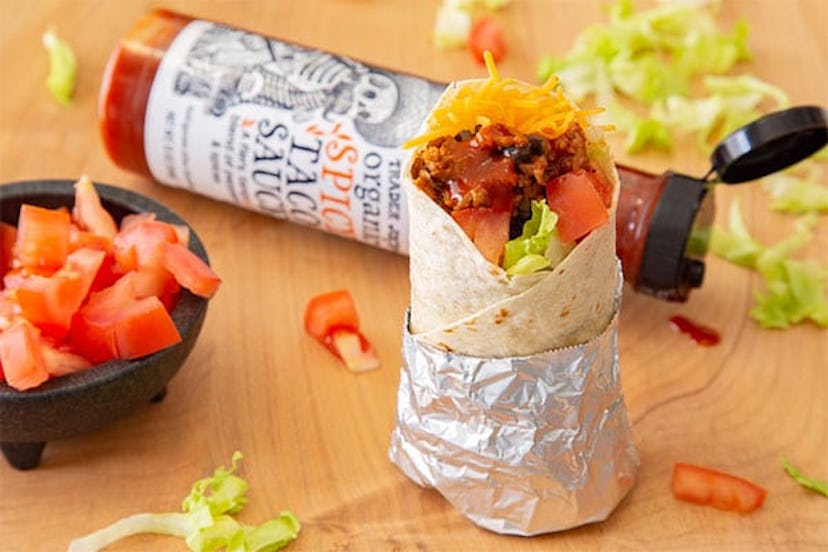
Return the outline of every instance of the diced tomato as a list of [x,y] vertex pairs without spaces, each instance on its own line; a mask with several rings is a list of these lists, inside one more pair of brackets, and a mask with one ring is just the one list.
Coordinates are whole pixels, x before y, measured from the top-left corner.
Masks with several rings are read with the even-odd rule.
[[484,52],[488,51],[492,54],[493,61],[497,62],[501,60],[506,53],[507,49],[503,36],[503,31],[499,24],[493,19],[489,17],[483,17],[478,20],[472,25],[468,42],[471,54],[477,63],[485,64]]
[[20,209],[15,246],[15,255],[21,266],[38,270],[56,270],[63,265],[69,252],[69,240],[71,221],[68,211],[49,209],[33,205],[23,204]]
[[138,212],[128,214],[123,217],[120,222],[120,231],[125,231],[132,225],[140,222],[149,221],[155,221],[157,218],[154,212]]
[[96,278],[99,270],[103,263],[106,256],[106,252],[100,250],[88,248],[81,248],[70,253],[64,266],[53,276],[77,279],[80,289],[81,298],[73,297],[74,301],[70,306],[73,310],[77,310],[90,290],[92,285]]
[[70,343],[87,358],[96,362],[100,362],[114,358],[135,358],[149,354],[179,342],[181,337],[173,321],[160,299],[154,296],[139,298],[135,295],[136,273],[130,272],[118,280],[113,286],[92,295],[86,305],[80,309],[73,319],[69,337]]
[[752,512],[761,506],[768,491],[749,481],[733,475],[708,468],[678,462],[674,467],[672,479],[672,493],[679,499],[703,505],[709,505],[719,509],[735,511],[743,514]]
[[82,176],[75,184],[75,201],[72,213],[73,218],[80,228],[98,236],[111,240],[115,238],[118,228],[112,216],[103,206],[91,180],[86,176]]
[[144,356],[158,351],[180,342],[181,337],[171,317],[158,297],[153,296],[139,299],[123,307],[113,320],[115,341],[119,358],[132,359]]
[[336,290],[313,297],[308,303],[305,312],[304,325],[306,332],[328,348],[331,352],[343,361],[348,369],[354,372],[362,372],[378,368],[380,363],[375,349],[359,330],[359,322],[356,307],[351,294],[346,290]]
[[70,228],[70,250],[74,250],[82,248],[87,248],[96,249],[108,252],[112,251],[112,239],[84,230],[74,224]]
[[66,350],[56,348],[44,343],[41,348],[47,370],[50,376],[56,377],[88,369],[92,365],[90,361],[79,355]]
[[87,295],[105,256],[103,251],[84,248],[70,253],[63,267],[52,275],[47,277],[34,274],[26,276],[20,281],[12,292],[12,296],[20,307],[24,317],[37,326],[47,335],[58,338],[64,337],[69,328],[73,314],[81,305]]
[[472,207],[453,211],[452,216],[472,241],[484,257],[492,263],[499,266],[505,245],[509,238],[509,231],[511,214],[509,210],[504,210],[482,207]]
[[175,224],[169,224],[175,231],[178,238],[178,243],[185,245],[189,244],[190,235],[190,231],[189,227],[185,225]]
[[614,194],[614,188],[612,183],[601,173],[594,170],[586,171],[586,172],[589,179],[601,199],[604,206],[608,211],[611,208]]
[[609,215],[602,199],[592,182],[589,171],[579,170],[574,172],[570,172],[554,179],[546,185],[547,202],[551,210],[558,215],[557,228],[561,240],[566,243],[571,242],[583,237],[593,230],[607,223],[609,219]]
[[368,371],[379,368],[380,363],[375,349],[359,331],[347,329],[337,329],[331,335],[331,348],[336,355],[343,361],[348,369],[353,372],[361,372]]
[[14,256],[13,250],[16,237],[16,228],[9,224],[0,221],[0,290],[3,286],[2,281],[2,277],[11,269]]
[[118,233],[114,240],[115,256],[118,267],[124,272],[141,268],[151,267],[155,268],[162,266],[164,253],[163,252],[163,243],[177,243],[178,236],[174,229],[169,224],[155,220],[139,220],[128,225]]
[[72,349],[94,364],[101,363],[117,358],[118,354],[113,326],[107,320],[96,320],[91,317],[83,308],[74,315],[66,341]]
[[8,293],[2,292],[4,293],[0,293],[0,331],[2,331],[10,326],[19,316],[19,306],[11,300]]
[[133,270],[122,276],[110,286],[100,291],[91,294],[86,303],[81,310],[96,313],[100,312],[105,315],[111,311],[117,310],[118,306],[136,298],[135,286],[136,274]]
[[181,286],[167,269],[163,267],[157,268],[146,268],[133,271],[135,275],[133,286],[135,298],[142,298],[152,296],[158,297],[166,307],[168,311],[172,311],[177,303],[180,293]]
[[104,257],[93,282],[90,287],[90,292],[96,292],[111,286],[119,278],[124,274],[117,269],[115,258],[112,253],[107,253]]
[[65,279],[55,279],[38,275],[31,275],[19,286],[13,290],[12,298],[19,305],[22,315],[30,322],[48,335],[59,339],[63,337],[69,326],[63,323],[64,313],[71,312],[60,307],[53,309],[51,305],[61,297],[74,295],[76,287],[75,283]]
[[304,320],[304,326],[307,333],[321,342],[326,343],[333,331],[339,329],[357,330],[359,326],[358,316],[355,304],[351,295],[347,290],[335,290],[311,298],[307,305]]
[[6,382],[11,386],[21,391],[35,387],[46,381],[50,376],[40,347],[38,331],[34,326],[25,320],[20,319],[0,334],[0,361]]
[[212,297],[222,281],[215,272],[200,258],[181,243],[165,243],[162,248],[163,254],[162,264],[173,276],[180,285],[196,295],[207,298]]

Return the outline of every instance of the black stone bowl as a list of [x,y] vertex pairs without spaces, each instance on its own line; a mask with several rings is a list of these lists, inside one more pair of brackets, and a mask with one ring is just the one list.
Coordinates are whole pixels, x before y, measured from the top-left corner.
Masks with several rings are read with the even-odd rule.
[[[208,301],[183,289],[172,317],[182,338],[180,343],[139,359],[109,361],[80,372],[50,379],[34,389],[19,392],[0,381],[0,447],[9,464],[18,469],[30,469],[38,467],[46,442],[77,435],[97,429],[132,412],[139,406],[165,397],[167,382],[177,373],[195,344],[206,315]],[[0,221],[16,224],[21,204],[32,204],[49,208],[64,206],[71,208],[74,203],[74,182],[67,180],[35,180],[0,185]],[[104,206],[118,222],[127,214],[139,212],[154,212],[161,221],[186,225],[184,220],[164,206],[145,196],[114,186],[96,183],[95,187]],[[204,246],[191,227],[189,248],[203,260],[209,262]]]

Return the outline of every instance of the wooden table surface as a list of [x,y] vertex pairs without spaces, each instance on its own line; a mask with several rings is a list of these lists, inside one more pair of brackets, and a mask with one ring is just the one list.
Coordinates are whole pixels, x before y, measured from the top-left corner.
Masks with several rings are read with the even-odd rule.
[[[91,434],[48,443],[39,469],[21,472],[0,461],[0,549],[17,552],[63,550],[70,540],[134,512],[176,510],[193,482],[228,461],[234,449],[244,452],[243,471],[251,486],[249,505],[239,518],[255,524],[290,508],[304,525],[291,550],[669,550],[825,550],[828,546],[828,500],[797,485],[779,467],[783,455],[816,477],[828,480],[828,332],[808,323],[785,331],[762,330],[747,315],[760,281],[748,271],[709,256],[706,283],[684,304],[667,303],[626,290],[620,325],[620,350],[625,396],[642,462],[637,485],[608,521],[553,535],[530,538],[499,536],[472,525],[435,492],[414,486],[387,459],[400,367],[401,324],[408,299],[408,259],[165,186],[116,168],[103,153],[96,123],[96,99],[103,67],[115,43],[155,1],[1,0],[0,181],[89,176],[142,192],[164,203],[188,219],[201,236],[224,283],[211,304],[201,338],[180,373],[170,383],[167,398]],[[284,0],[280,2],[169,0],[164,6],[443,81],[484,75],[465,52],[437,52],[428,39],[438,1]],[[828,4],[822,0],[725,1],[719,20],[725,29],[743,16],[751,26],[752,73],[784,88],[795,103],[828,104]],[[571,0],[517,0],[497,16],[504,26],[511,53],[499,66],[501,73],[531,81],[541,53],[566,51],[584,26],[603,19],[600,3]],[[378,347],[382,369],[358,376],[347,372],[302,330],[303,308],[311,295],[343,286],[355,295],[366,334]],[[767,500],[761,509],[746,517],[676,501],[668,490],[672,467],[679,460],[737,473],[768,488]],[[74,103],[66,109],[49,99],[44,84],[48,64],[39,37],[51,23],[74,46],[81,65]],[[767,195],[757,186],[717,189],[718,221],[724,221],[728,202],[740,198],[750,228],[767,244],[791,232],[791,218],[770,213]],[[618,160],[658,172],[668,168],[699,175],[707,171],[706,160],[692,149],[665,156],[626,157],[618,148]],[[669,328],[668,317],[679,313],[719,329],[723,339],[719,346],[703,348]],[[125,539],[111,550],[185,550],[184,543],[174,538],[147,536]],[[822,220],[808,253],[826,262],[828,223]]]

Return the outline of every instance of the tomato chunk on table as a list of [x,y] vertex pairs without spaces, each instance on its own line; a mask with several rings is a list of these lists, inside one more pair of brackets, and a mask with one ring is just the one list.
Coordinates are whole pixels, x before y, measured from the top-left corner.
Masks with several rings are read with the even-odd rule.
[[359,330],[359,321],[356,306],[350,293],[346,290],[335,290],[311,298],[306,307],[304,319],[305,332],[327,347],[330,351],[344,362],[347,368],[353,372],[363,372],[379,368],[379,359],[374,348]]
[[763,504],[767,491],[761,487],[745,479],[709,468],[683,463],[678,463],[674,466],[671,489],[674,495],[680,499],[698,504],[712,506],[718,509],[734,511],[744,514],[754,511]]

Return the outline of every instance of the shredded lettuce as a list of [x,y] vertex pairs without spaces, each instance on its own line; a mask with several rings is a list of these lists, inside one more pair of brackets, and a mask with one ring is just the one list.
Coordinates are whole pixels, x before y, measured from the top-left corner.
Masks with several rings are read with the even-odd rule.
[[531,218],[524,223],[521,235],[505,244],[503,266],[508,275],[527,274],[555,266],[561,261],[572,248],[572,244],[563,244],[559,238],[555,227],[557,222],[557,214],[551,211],[545,201],[536,200],[531,203]]
[[828,213],[828,187],[825,183],[824,168],[814,161],[814,157],[786,170],[770,175],[760,180],[764,189],[768,191],[773,200],[772,208],[779,212],[797,214],[812,213]]
[[437,10],[433,28],[433,43],[436,48],[443,50],[456,49],[465,47],[468,43],[474,13],[481,10],[488,11],[500,10],[508,5],[509,0],[443,0]]
[[446,50],[464,47],[467,43],[471,27],[471,17],[469,13],[463,9],[450,6],[441,6],[438,9],[435,21],[433,35],[433,42],[435,47]]
[[812,230],[816,222],[816,215],[802,217],[796,223],[794,233],[771,247],[765,247],[751,236],[742,217],[738,202],[734,201],[729,212],[729,232],[714,226],[711,242],[711,250],[717,255],[730,261],[755,270],[763,279],[765,290],[754,292],[754,304],[749,313],[762,327],[780,329],[808,320],[822,327],[828,327],[828,267],[813,260],[806,261],[792,258],[792,254],[809,243],[813,236]]
[[790,258],[793,252],[805,246],[812,239],[812,229],[816,221],[816,216],[805,216],[798,221],[794,233],[774,246],[763,251],[756,261],[756,269],[766,282],[767,292],[755,292],[756,303],[749,313],[765,328],[784,328],[793,323],[798,323],[808,319],[823,327],[828,327],[828,295],[824,292],[828,278],[828,266],[823,266],[812,260],[806,261]]
[[[632,0],[620,0],[608,9],[608,21],[589,26],[577,37],[572,48],[563,57],[545,56],[538,68],[540,80],[546,80],[553,72],[559,75],[568,91],[573,82],[559,74],[580,66],[589,66],[597,59],[617,90],[631,96],[650,101],[668,96],[680,90],[686,90],[689,77],[700,74],[724,74],[739,62],[750,58],[747,47],[748,27],[744,20],[737,23],[732,34],[723,34],[718,30],[715,18],[719,5],[718,1],[684,2],[678,1],[662,3],[652,9],[636,12]],[[582,82],[583,88],[595,90],[593,82]],[[596,74],[594,69],[579,73],[584,76]],[[585,97],[575,97],[576,102]]]
[[762,106],[772,101],[775,105],[774,110],[790,107],[790,99],[781,89],[749,76],[707,76],[702,79],[707,95],[697,99],[674,95],[653,104],[650,110],[650,118],[659,121],[674,134],[694,134],[700,151],[709,152],[716,143],[729,133],[761,116]]
[[[608,21],[587,27],[576,39],[572,48],[562,56],[543,56],[538,65],[537,74],[543,82],[553,74],[558,75],[569,96],[579,104],[592,96],[596,103],[609,108],[602,121],[614,124],[627,138],[625,151],[633,155],[649,148],[670,150],[673,134],[695,134],[699,148],[706,154],[715,143],[728,133],[760,116],[764,108],[783,108],[790,105],[787,95],[775,86],[750,76],[733,76],[727,75],[736,65],[751,59],[747,44],[749,29],[745,21],[739,20],[729,33],[718,30],[716,19],[720,2],[716,0],[675,1],[663,2],[648,10],[635,11],[632,0],[619,0],[608,9]],[[701,78],[703,87],[696,96],[691,96],[696,78]],[[620,108],[622,100],[632,107]]]
[[804,487],[828,497],[828,482],[820,481],[817,480],[804,475],[801,471],[791,464],[787,459],[783,458],[781,462],[783,468],[789,476],[790,476],[798,483]]
[[90,552],[97,551],[123,538],[142,533],[164,534],[184,538],[189,549],[195,552],[212,552],[218,550],[230,552],[271,552],[283,548],[296,539],[300,530],[300,523],[290,511],[282,512],[278,517],[257,526],[242,524],[231,516],[241,511],[247,502],[248,483],[234,473],[242,456],[240,452],[234,452],[230,468],[218,467],[211,476],[195,482],[190,493],[182,502],[182,512],[152,513],[140,513],[121,519],[106,527],[71,542],[67,552]]
[[69,105],[75,89],[77,76],[77,60],[73,50],[67,42],[59,38],[53,29],[48,29],[41,39],[48,53],[49,59],[49,71],[46,83],[47,88],[55,100],[64,105]]
[[673,146],[673,139],[669,126],[663,121],[650,116],[643,117],[615,101],[607,106],[607,112],[613,121],[616,128],[625,130],[627,135],[625,147],[626,151],[632,155],[648,148],[653,148],[669,152]]
[[736,264],[750,268],[755,268],[757,259],[765,248],[750,235],[742,215],[741,204],[737,201],[733,201],[730,206],[728,220],[729,232],[723,231],[713,226],[710,247],[715,254]]

